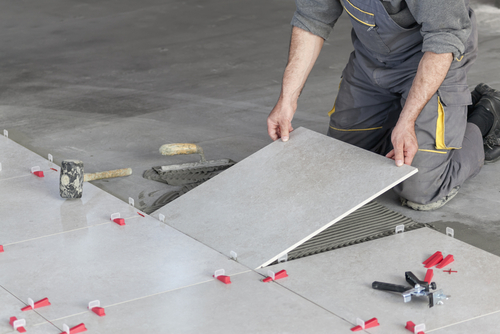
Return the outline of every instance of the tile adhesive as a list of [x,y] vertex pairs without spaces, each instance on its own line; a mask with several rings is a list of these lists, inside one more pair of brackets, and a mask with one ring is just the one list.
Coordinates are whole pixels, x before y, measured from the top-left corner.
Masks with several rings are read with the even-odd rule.
[[372,201],[352,213],[288,253],[288,261],[320,253],[388,236],[395,234],[395,228],[399,225],[404,225],[406,231],[427,227],[433,228],[431,225],[414,222],[413,220],[401,214],[391,210],[374,201]]

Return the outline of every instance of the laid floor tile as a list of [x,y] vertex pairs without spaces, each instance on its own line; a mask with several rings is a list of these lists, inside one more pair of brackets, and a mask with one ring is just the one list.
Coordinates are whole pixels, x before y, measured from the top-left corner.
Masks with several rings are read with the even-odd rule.
[[85,310],[88,302],[97,299],[107,305],[212,280],[215,270],[225,269],[227,275],[244,272],[249,269],[151,217],[147,216],[143,218],[126,220],[126,226],[120,226],[112,222],[12,245],[4,253],[0,253],[0,285],[25,302],[29,297],[36,301],[47,297],[52,305],[36,310],[45,317],[55,319]]
[[[416,324],[425,323],[428,330],[433,330],[488,314],[500,310],[500,301],[493,292],[500,290],[500,258],[445,235],[427,228],[416,230],[315,255],[258,270],[264,274],[269,270],[276,272],[283,269],[287,271],[288,277],[275,282],[314,302],[354,324],[357,317],[366,320],[376,317],[381,324],[380,329],[367,330],[374,333],[406,333],[404,326],[408,320]],[[437,251],[441,251],[444,256],[453,255],[454,262],[442,269],[433,268],[434,276],[433,280],[444,293],[451,296],[444,304],[428,308],[428,297],[413,297],[410,302],[405,303],[401,294],[372,289],[372,282],[376,281],[408,286],[405,280],[405,271],[411,271],[423,281],[427,271],[422,262]]]
[[0,132],[0,162],[1,166],[0,175],[0,182],[8,179],[22,177],[37,177],[31,174],[31,168],[37,166],[46,173],[52,168],[58,169],[58,166],[28,149],[5,137]]
[[[28,333],[56,333],[58,332],[56,327],[49,323],[43,318],[35,312],[31,311],[21,311],[21,309],[27,305],[16,298],[11,294],[1,287],[0,288],[0,334],[9,333],[17,333],[9,323],[10,317],[15,317],[19,320],[22,319],[26,320],[26,324],[25,328]],[[45,330],[44,332],[40,330]]]
[[392,160],[300,127],[292,133],[289,142],[276,141],[157,211],[154,216],[164,215],[167,224],[228,255],[232,251],[236,252],[241,263],[253,268],[265,266],[379,195],[418,171],[410,166],[396,167]]
[[64,319],[57,320],[53,323],[61,328],[64,323],[71,327],[84,322],[89,334],[106,333],[213,333],[221,334],[232,333],[350,333],[350,324],[320,307],[275,284],[262,283],[262,276],[252,272],[231,277],[232,284],[226,285],[218,281],[213,281],[122,304],[106,307],[104,317],[100,317],[89,311]]
[[62,199],[59,194],[59,173],[49,170],[42,179],[31,174],[27,177],[10,179],[1,182],[0,202],[1,206],[0,213],[2,218],[0,222],[0,244],[6,247],[10,244],[57,233],[109,222],[111,214],[118,212],[124,217],[139,216],[134,208],[121,200],[88,183],[83,184],[83,196],[79,199]]
[[451,325],[446,327],[431,331],[427,331],[427,333],[444,334],[460,334],[483,333],[498,333],[500,326],[500,311],[487,315],[470,320]]

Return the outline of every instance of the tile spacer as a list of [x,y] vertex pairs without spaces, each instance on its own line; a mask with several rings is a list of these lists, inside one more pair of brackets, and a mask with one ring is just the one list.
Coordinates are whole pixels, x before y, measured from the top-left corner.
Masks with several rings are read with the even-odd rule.
[[414,332],[414,330],[415,324],[411,321],[407,321],[405,328],[406,329],[412,332]]
[[4,129],[3,131],[3,135],[8,138],[8,130]]
[[436,268],[441,269],[443,268],[454,261],[454,259],[453,255],[449,254],[436,266]]
[[264,282],[271,282],[271,281],[283,278],[288,277],[286,270],[282,270],[276,273],[273,272],[269,270],[268,273],[268,277],[264,278],[263,281]]
[[44,175],[43,171],[41,171],[39,166],[35,166],[31,168],[31,173],[39,177],[44,177]]
[[402,233],[404,232],[404,227],[405,227],[403,223],[402,225],[400,225],[396,226],[395,230],[395,234]]
[[43,307],[51,305],[47,297],[36,302],[32,302],[34,301],[30,298],[28,298],[28,301],[30,305],[25,307],[20,310],[25,311],[26,311]]
[[376,327],[380,325],[378,322],[377,318],[373,318],[364,322],[362,320],[358,318],[357,321],[358,325],[352,328],[351,327],[351,331],[359,331],[365,329]]
[[134,207],[134,199],[131,197],[129,197],[128,202],[130,206]]
[[65,324],[63,324],[63,329],[64,331],[59,334],[75,334],[87,331],[86,327],[85,327],[84,323],[82,323],[78,325],[71,328],[69,328],[69,326]]
[[443,270],[443,272],[448,272],[449,274],[453,273],[457,273],[459,271],[454,271],[450,268],[449,270]]
[[123,218],[120,218],[120,213],[114,213],[113,215],[112,213],[110,220],[111,220],[117,224],[121,226],[125,225],[125,222]]
[[105,312],[104,308],[100,307],[100,301],[98,300],[93,301],[89,302],[88,309],[95,313],[96,314],[101,317],[106,315]]
[[285,253],[285,254],[278,258],[277,261],[278,263],[287,262],[288,258],[288,253]]
[[423,262],[423,263],[425,266],[425,268],[429,268],[441,262],[443,259],[442,253],[439,251],[433,254],[433,255]]
[[446,227],[446,235],[452,237],[453,239],[454,235],[454,229],[449,227]]
[[231,284],[231,281],[229,276],[223,275],[225,274],[225,270],[223,269],[219,269],[221,270],[216,270],[213,276],[213,277],[226,284]]
[[432,269],[428,269],[425,276],[424,281],[430,284],[432,280],[434,273],[433,275],[433,271]]
[[26,326],[26,320],[24,319],[18,319],[15,317],[11,317],[9,322],[12,327],[16,330],[21,333],[25,333],[27,329],[23,328]]
[[165,216],[163,214],[159,214],[159,221],[161,222],[165,222]]
[[101,317],[106,315],[105,312],[104,308],[100,307],[95,307],[90,310],[96,314]]
[[425,324],[423,324],[415,325],[412,321],[408,321],[406,324],[405,328],[415,334],[425,334],[424,329],[425,331]]

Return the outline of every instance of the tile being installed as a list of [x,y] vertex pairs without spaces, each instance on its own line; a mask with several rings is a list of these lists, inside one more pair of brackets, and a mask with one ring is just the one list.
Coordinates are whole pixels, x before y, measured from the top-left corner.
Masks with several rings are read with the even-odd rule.
[[231,277],[232,283],[228,286],[216,280],[126,303],[104,307],[106,316],[100,317],[89,311],[65,319],[55,320],[54,324],[62,328],[62,323],[71,326],[84,322],[90,333],[201,333],[209,334],[244,333],[350,333],[351,324],[280,286],[261,282],[262,276],[252,272]]
[[396,167],[392,160],[303,128],[293,131],[288,142],[276,141],[244,160],[155,212],[154,216],[165,215],[167,224],[228,255],[231,250],[236,252],[241,263],[253,268],[264,266],[307,240],[385,191],[417,172],[412,166]]
[[120,226],[114,223],[99,225],[12,245],[4,253],[0,253],[0,285],[23,301],[48,298],[52,305],[36,310],[47,319],[54,319],[85,311],[89,301],[98,299],[105,305],[113,304],[211,280],[215,270],[224,269],[228,275],[248,271],[245,267],[147,215],[145,218],[126,220],[126,226]]
[[[269,270],[276,271],[285,269],[289,276],[276,282],[354,324],[357,317],[366,320],[376,317],[381,325],[376,328],[366,330],[371,333],[408,333],[404,326],[408,320],[418,324],[425,323],[428,332],[465,321],[494,312],[500,311],[500,301],[494,292],[500,290],[500,258],[450,237],[427,228],[416,230],[327,252],[258,270],[264,274]],[[408,286],[405,280],[405,271],[411,271],[423,281],[427,270],[422,262],[437,251],[441,251],[445,257],[451,253],[454,257],[454,262],[442,269],[433,268],[434,274],[433,280],[444,293],[451,296],[444,304],[428,308],[428,297],[413,297],[410,302],[404,303],[401,294],[371,289],[372,282],[376,281]],[[450,269],[454,272],[443,272]]]
[[1,182],[0,201],[1,205],[0,212],[1,217],[0,224],[0,244],[7,248],[11,244],[44,236],[76,229],[83,228],[96,224],[109,223],[111,214],[119,211],[122,217],[140,217],[134,208],[115,197],[88,183],[84,183],[83,190],[83,195],[81,199],[62,199],[59,194],[59,173],[49,170],[42,179],[32,174],[27,177],[7,179]]
[[1,167],[0,174],[0,181],[2,181],[13,178],[26,177],[34,177],[31,173],[31,168],[37,166],[46,174],[52,168],[59,169],[59,167],[48,160],[40,156],[35,153],[0,134],[0,161]]
[[[19,320],[23,319],[27,322],[25,328],[28,333],[59,333],[56,327],[49,323],[39,315],[32,311],[24,312],[20,309],[28,305],[23,303],[9,293],[0,286],[0,334],[9,333],[17,333],[9,323],[10,317],[15,317]],[[46,330],[44,332],[40,330]]]

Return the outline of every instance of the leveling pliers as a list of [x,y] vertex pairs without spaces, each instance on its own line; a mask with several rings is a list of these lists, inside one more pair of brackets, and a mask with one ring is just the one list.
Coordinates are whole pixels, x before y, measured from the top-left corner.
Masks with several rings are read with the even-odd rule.
[[442,305],[444,300],[448,299],[450,296],[444,294],[442,290],[436,290],[437,286],[435,282],[428,282],[419,280],[411,271],[407,271],[405,274],[406,281],[412,286],[406,286],[380,282],[376,281],[372,283],[372,288],[375,289],[396,292],[400,293],[403,297],[405,303],[411,301],[412,296],[418,297],[425,296],[429,298],[429,307],[432,307],[436,305]]

